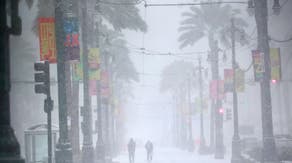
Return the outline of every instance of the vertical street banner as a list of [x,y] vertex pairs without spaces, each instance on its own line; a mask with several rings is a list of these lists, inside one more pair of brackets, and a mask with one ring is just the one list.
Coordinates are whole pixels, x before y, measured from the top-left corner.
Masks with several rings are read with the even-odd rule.
[[230,92],[234,91],[233,90],[233,69],[225,69],[224,72],[224,91],[225,93]]
[[52,17],[48,18],[40,18],[38,19],[39,35],[40,53],[40,60],[42,61],[47,60],[51,63],[56,63],[57,59],[56,58],[57,53],[56,52],[56,48],[55,29],[55,22],[54,18],[50,18]]
[[88,56],[89,70],[89,79],[92,80],[100,80],[101,76],[100,69],[100,55],[99,48],[91,48],[90,47]]
[[[99,49],[97,48],[92,48],[90,49],[89,50],[88,58],[89,68],[89,80],[100,80],[100,56]],[[83,80],[83,69],[82,56],[82,52],[80,56],[80,61],[76,62],[73,63],[73,80],[75,81],[79,81]]]
[[258,82],[262,81],[264,74],[265,69],[264,68],[264,53],[263,53],[258,50],[252,50],[253,67],[254,69],[254,78],[256,82]]
[[280,48],[270,48],[270,53],[271,69],[271,80],[275,80],[277,81],[281,80],[281,61],[280,52]]
[[217,100],[221,100],[225,98],[224,87],[224,81],[222,80],[212,80],[210,84],[210,89],[209,87],[210,94],[210,98],[213,99]]
[[72,80],[75,81],[82,81],[83,79],[83,72],[82,63],[81,61],[79,62],[74,62],[72,65],[72,71],[73,69],[72,76]]
[[101,97],[104,98],[108,98],[110,95],[109,80],[109,75],[107,71],[102,71],[101,74]]
[[65,38],[64,42],[65,52],[65,56],[66,60],[70,61],[75,60],[80,60],[80,49],[79,36],[78,19],[75,17],[64,18],[64,26]]
[[90,96],[98,95],[97,94],[97,81],[95,80],[89,80],[89,92]]
[[239,92],[244,92],[245,88],[245,75],[244,71],[240,69],[236,69],[235,77],[236,79],[236,85],[235,83],[236,87],[236,91]]

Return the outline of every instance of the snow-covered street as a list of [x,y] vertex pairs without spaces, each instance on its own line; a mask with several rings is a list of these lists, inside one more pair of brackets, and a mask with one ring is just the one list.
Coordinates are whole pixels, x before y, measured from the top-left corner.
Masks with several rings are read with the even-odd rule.
[[[189,152],[181,150],[174,148],[159,148],[159,147],[154,149],[153,159],[152,163],[230,163],[230,156],[225,156],[225,159],[214,159],[214,155],[202,155],[204,156],[199,155],[195,152]],[[137,149],[136,150],[135,163],[147,163],[146,156],[146,152],[144,148],[139,148]],[[124,163],[129,163],[128,155],[127,151],[123,151],[118,157],[114,158],[113,162]]]

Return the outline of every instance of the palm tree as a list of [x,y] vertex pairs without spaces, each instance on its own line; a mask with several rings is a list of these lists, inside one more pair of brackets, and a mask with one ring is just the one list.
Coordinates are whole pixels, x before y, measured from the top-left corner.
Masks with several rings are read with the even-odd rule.
[[[114,60],[113,65],[114,74],[117,78],[117,80],[121,82],[120,86],[129,87],[125,83],[128,81],[138,81],[138,76],[131,60],[128,55],[129,51],[125,45],[125,41],[123,40],[122,36],[119,32],[124,29],[127,29],[146,32],[147,28],[146,23],[144,22],[139,14],[138,8],[134,5],[129,5],[125,6],[121,5],[111,5],[104,3],[100,3],[100,14],[103,20],[106,20],[112,26],[114,30],[109,30],[105,26],[100,29],[102,33],[106,33],[106,37],[110,37],[114,38],[111,41],[112,45],[108,45],[101,41],[101,54],[104,55],[105,49],[108,49],[108,53],[113,56]],[[38,12],[32,27],[32,31],[38,36],[38,30],[37,26],[39,17],[48,17],[54,16],[54,0],[38,0],[37,2]],[[36,0],[26,0],[29,7],[31,7]],[[78,91],[78,83],[73,83],[75,89],[71,90],[74,92]],[[129,2],[134,3],[136,0],[121,0],[121,3]],[[73,0],[76,5],[79,0]],[[70,101],[77,101],[79,99],[74,99]],[[105,0],[102,2],[106,2],[109,0]],[[78,96],[73,97],[78,98]],[[74,6],[77,7],[77,5]]]
[[[191,114],[194,113],[191,104],[191,96],[190,92],[196,87],[195,83],[194,74],[194,68],[193,63],[180,60],[179,61],[175,61],[165,67],[162,73],[162,79],[160,82],[160,92],[167,92],[171,94],[174,98],[178,99],[178,103],[183,107],[179,109],[180,113],[177,108],[175,114],[177,118],[182,120],[181,125],[189,127],[182,128],[180,127],[176,129],[179,131],[175,131],[176,135],[176,139],[183,148],[188,147],[191,151],[193,150],[192,123],[191,118]],[[178,120],[174,123],[178,126]],[[187,112],[190,115],[185,116]],[[187,124],[186,118],[188,118],[188,122]]]
[[172,94],[175,94],[178,89],[182,87],[180,86],[186,85],[185,82],[189,78],[191,74],[190,74],[193,70],[193,65],[191,62],[181,61],[183,60],[179,60],[173,62],[164,68],[162,74],[162,78],[160,82],[160,91],[164,93],[168,92]]
[[[112,5],[109,3],[101,3],[104,2],[113,2],[113,1],[105,0],[101,2],[100,3],[100,11],[99,11],[103,19],[107,20],[114,28],[116,30],[120,31],[124,29],[128,29],[138,31],[146,32],[147,30],[147,26],[139,14],[139,9],[134,5]],[[37,3],[38,12],[33,25],[32,29],[37,36],[38,34],[38,30],[37,26],[39,17],[43,17],[54,16],[54,0],[38,0]],[[29,8],[31,8],[36,0],[26,0],[26,2]],[[134,3],[137,1],[135,0],[121,0],[120,4],[121,3]],[[74,0],[74,3],[77,3],[78,0]],[[117,3],[120,3],[118,2],[114,1]]]
[[[219,80],[218,59],[219,45],[223,45],[226,47],[230,47],[230,42],[228,38],[230,32],[228,28],[232,17],[240,12],[239,10],[233,9],[229,5],[215,4],[210,5],[202,5],[199,7],[192,6],[189,11],[182,13],[183,20],[179,29],[179,32],[181,32],[179,39],[180,44],[180,48],[193,45],[203,38],[207,37],[210,50],[211,54],[210,55],[211,62],[212,80]],[[213,99],[212,104],[211,118],[210,141],[210,145],[212,149],[214,142],[214,113],[215,109],[220,107],[221,103],[220,101],[216,105]],[[247,23],[241,18],[235,17],[234,21],[237,27],[247,27]],[[240,37],[235,40],[240,42]],[[220,44],[217,42],[220,41]]]

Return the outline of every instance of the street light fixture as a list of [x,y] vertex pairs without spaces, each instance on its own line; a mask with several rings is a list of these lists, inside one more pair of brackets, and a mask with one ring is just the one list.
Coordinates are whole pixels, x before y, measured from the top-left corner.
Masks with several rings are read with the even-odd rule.
[[275,15],[279,15],[280,13],[281,7],[279,1],[280,0],[274,0],[274,3],[272,8]]

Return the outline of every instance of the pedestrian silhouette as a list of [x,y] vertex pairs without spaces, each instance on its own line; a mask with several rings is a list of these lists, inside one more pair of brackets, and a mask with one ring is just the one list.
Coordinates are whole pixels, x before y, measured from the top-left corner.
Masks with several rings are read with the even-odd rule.
[[132,139],[134,138],[131,138],[128,144],[128,149],[129,157],[129,161],[130,163],[134,163],[135,157],[135,148],[136,144],[134,140]]
[[147,160],[148,162],[152,161],[153,153],[153,143],[149,140],[148,140],[145,145],[145,146],[147,153]]

